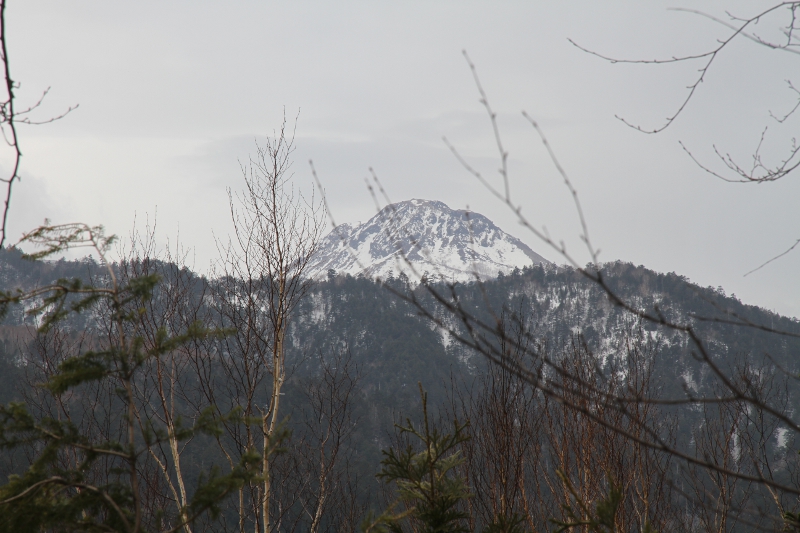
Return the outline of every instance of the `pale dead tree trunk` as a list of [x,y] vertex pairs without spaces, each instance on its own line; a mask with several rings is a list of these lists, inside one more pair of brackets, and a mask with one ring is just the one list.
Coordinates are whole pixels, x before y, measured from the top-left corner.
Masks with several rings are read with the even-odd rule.
[[[205,404],[196,391],[190,391],[186,385],[190,373],[197,368],[188,362],[207,356],[203,346],[193,343],[165,356],[148,362],[143,369],[143,376],[134,383],[133,389],[140,407],[137,412],[139,425],[143,430],[149,423],[166,429],[166,451],[163,445],[149,447],[148,452],[163,477],[163,482],[170,492],[176,515],[185,533],[192,533],[188,512],[189,499],[181,456],[186,443],[179,443],[177,421],[180,417],[195,418]],[[154,231],[149,226],[144,236],[134,231],[127,259],[120,264],[120,277],[125,280],[157,274],[162,280],[152,298],[146,303],[147,309],[132,326],[137,337],[143,339],[145,347],[149,349],[157,344],[160,331],[184,331],[196,322],[209,322],[202,311],[205,285],[185,267],[186,254],[177,246],[174,253],[169,249],[160,255],[156,250]]]
[[[40,384],[54,376],[63,362],[89,349],[102,349],[122,335],[119,323],[104,321],[95,332],[88,328],[79,331],[57,324],[48,331],[37,334],[25,352],[28,385],[23,391],[23,395],[33,415],[39,420],[48,418],[74,423],[82,437],[98,442],[122,442],[130,445],[134,425],[142,416],[136,405],[135,383],[131,379],[87,384],[60,395],[53,394]],[[145,460],[139,461],[131,454],[125,461],[129,475],[135,473],[136,479],[130,478],[135,523],[130,531],[139,531],[146,525],[152,524],[159,511],[165,509],[170,498],[165,494],[160,472]],[[107,457],[97,462],[93,469],[84,473],[84,482],[94,486],[103,486],[111,483],[123,466],[115,457]],[[86,461],[86,455],[80,449],[67,449],[59,452],[58,463],[66,471],[80,468],[80,464]],[[28,449],[28,465],[35,459],[36,450]],[[81,513],[82,518],[90,521],[92,517],[85,508]],[[79,494],[85,489],[75,488],[75,493]]]
[[[141,484],[151,472],[147,464],[139,461],[135,451],[136,421],[138,414],[132,376],[121,373],[112,380],[83,384],[61,394],[54,394],[40,384],[58,374],[63,363],[88,350],[113,350],[126,345],[128,332],[123,326],[123,321],[117,317],[101,317],[96,328],[86,328],[78,332],[70,332],[70,328],[57,323],[47,332],[40,332],[35,336],[31,351],[26,359],[31,363],[29,377],[33,380],[23,396],[28,401],[33,415],[40,419],[47,418],[74,423],[82,437],[99,442],[118,442],[127,449],[123,452],[97,462],[93,468],[85,473],[85,482],[91,486],[103,486],[113,482],[114,476],[127,475],[131,491],[131,516],[126,530],[139,533],[156,510],[153,504],[161,496],[152,494]],[[58,463],[66,470],[74,470],[88,460],[84,449],[74,448],[59,451]],[[112,268],[103,260],[113,287],[115,303],[120,302],[117,278]],[[91,523],[92,515],[83,508],[80,515]],[[75,487],[75,493],[80,495],[84,488]],[[39,452],[32,449],[33,458]]]
[[[288,131],[285,118],[280,129],[262,146],[257,146],[257,153],[242,169],[245,185],[244,190],[236,194],[229,192],[231,214],[234,225],[234,240],[224,251],[224,269],[227,276],[238,278],[249,291],[236,303],[252,307],[255,313],[248,324],[232,323],[237,330],[246,329],[256,342],[246,346],[271,376],[271,385],[263,404],[255,405],[260,421],[262,448],[267,450],[282,420],[281,393],[286,377],[286,337],[294,309],[309,287],[310,280],[305,275],[310,261],[318,246],[324,226],[322,204],[311,197],[310,202],[292,186],[291,157],[294,150],[294,132]],[[265,453],[261,463],[263,481],[256,496],[259,509],[262,533],[271,532],[270,505],[274,482],[271,470],[271,457]]]

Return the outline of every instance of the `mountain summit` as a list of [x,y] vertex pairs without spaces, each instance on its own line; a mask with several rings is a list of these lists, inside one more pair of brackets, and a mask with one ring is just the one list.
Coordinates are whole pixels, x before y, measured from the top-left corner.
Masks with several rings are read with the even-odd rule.
[[[427,270],[429,277],[451,281],[473,281],[476,274],[485,279],[513,269],[547,261],[518,239],[504,232],[483,215],[465,210],[452,210],[442,202],[414,199],[387,206],[367,222],[356,226],[340,224],[324,238],[307,271],[315,278],[322,278],[331,268],[338,273],[383,278],[405,272],[412,279],[419,278]],[[414,268],[409,267],[403,255]]]

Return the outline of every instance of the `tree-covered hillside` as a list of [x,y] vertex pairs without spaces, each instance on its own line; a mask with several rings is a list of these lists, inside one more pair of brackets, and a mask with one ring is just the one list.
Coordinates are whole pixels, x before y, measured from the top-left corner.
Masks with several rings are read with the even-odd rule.
[[[714,378],[692,354],[693,348],[685,334],[653,325],[612,304],[598,285],[571,268],[543,265],[514,271],[482,284],[413,285],[403,276],[381,282],[329,272],[328,278],[313,285],[292,314],[285,346],[287,367],[281,403],[292,436],[275,465],[276,491],[275,504],[294,528],[310,519],[303,510],[309,501],[318,502],[320,472],[330,467],[326,481],[334,492],[325,509],[341,508],[349,511],[328,516],[326,524],[357,523],[367,507],[382,504],[374,474],[380,470],[381,451],[397,442],[393,423],[407,416],[416,421],[421,413],[418,383],[428,392],[430,409],[441,416],[474,419],[473,427],[480,427],[479,399],[494,371],[483,355],[458,340],[471,338],[462,321],[442,304],[455,299],[476,319],[503,329],[525,331],[538,349],[521,353],[530,360],[532,353],[596,367],[606,380],[601,386],[638,380],[634,373],[647,369],[647,396],[666,399],[714,393]],[[797,387],[779,369],[797,373],[800,338],[708,319],[734,315],[752,323],[800,333],[800,322],[743,303],[717,289],[697,287],[676,274],[660,274],[627,263],[604,264],[605,278],[619,296],[643,308],[656,308],[666,317],[704,316],[695,324],[718,364],[733,376],[744,363],[776,377],[772,399],[790,410],[798,407]],[[166,383],[173,412],[190,420],[198,416],[197,406],[209,403],[222,414],[245,404],[265,405],[271,386],[258,362],[245,366],[247,349],[232,335],[195,342],[171,359],[171,367],[153,367],[142,379],[142,410],[154,409],[161,372],[174,376]],[[20,307],[11,309],[0,327],[0,394],[3,402],[25,398],[52,415],[62,409],[84,418],[90,415],[85,397],[73,396],[60,408],[38,386],[61,360],[101,340],[108,325],[100,310],[71,315],[47,333],[36,333],[37,322]],[[176,332],[194,321],[221,328],[252,328],[253,324],[236,320],[227,295],[238,280],[208,279],[168,262],[143,260],[113,266],[121,280],[142,272],[157,273],[161,279],[138,327],[144,337],[160,328]],[[0,289],[29,288],[76,276],[102,285],[104,272],[92,261],[27,262],[14,250],[0,252]],[[197,436],[181,458],[190,492],[199,474],[213,465],[226,465],[226,453],[247,435],[242,428],[231,427],[229,433],[217,438]],[[696,442],[698,428],[706,427],[710,415],[705,410],[663,407],[664,433],[673,442]],[[780,461],[773,475],[782,480],[794,475],[788,453],[794,441],[778,438],[781,428],[776,426],[763,446]],[[544,444],[555,438],[552,427],[534,432],[541,459],[549,457]],[[553,412],[544,399],[531,392],[526,397],[532,413]],[[3,454],[2,475],[24,469],[24,462]],[[235,505],[233,501],[224,513],[233,529]],[[244,383],[255,383],[251,398],[242,397]],[[541,502],[555,502],[553,494],[540,496]],[[547,513],[558,513],[558,506],[547,504]],[[536,369],[537,361],[525,361],[527,368]],[[546,464],[559,464],[553,456]]]
[[[381,439],[384,431],[391,428],[391,412],[416,412],[419,402],[416,384],[421,381],[434,405],[444,404],[451,381],[480,373],[485,364],[481,357],[421,316],[419,309],[398,295],[415,295],[421,306],[460,332],[458,320],[444,311],[423,287],[410,284],[404,276],[385,280],[385,287],[368,278],[337,275],[332,271],[326,280],[316,283],[300,305],[290,325],[289,359],[295,379],[314,372],[320,356],[346,350],[361,372],[360,387],[371,412],[363,418],[377,423],[373,438]],[[524,320],[549,350],[558,351],[578,339],[600,358],[612,357],[631,336],[642,336],[650,344],[661,369],[661,379],[672,388],[686,383],[700,387],[704,378],[690,353],[689,342],[678,333],[665,331],[649,323],[641,323],[610,302],[605,292],[572,268],[543,265],[512,272],[481,284],[455,284],[454,295],[479,318],[491,323],[504,312]],[[714,317],[730,311],[743,319],[788,331],[800,331],[800,321],[745,304],[718,288],[696,286],[679,274],[661,274],[625,263],[604,264],[607,281],[621,297],[645,309],[656,305],[666,317],[697,316]],[[723,362],[732,364],[740,358],[768,355],[790,370],[798,365],[793,355],[800,353],[800,340],[770,334],[762,330],[706,320],[697,323],[697,328]],[[0,289],[33,288],[59,279],[99,277],[103,272],[93,260],[42,262],[25,261],[13,250],[0,254]],[[13,308],[4,320],[1,332],[5,365],[3,395],[10,399],[22,381],[10,376],[25,369],[27,345],[35,335],[35,322],[21,306]],[[175,265],[159,264],[158,270],[169,286],[182,277],[190,278],[195,302],[183,301],[182,306],[200,305],[205,313],[214,313],[209,307],[210,298],[197,302],[216,283]],[[91,313],[71,315],[64,327],[75,332],[95,327]],[[449,288],[443,285],[434,287],[443,295],[452,296]]]

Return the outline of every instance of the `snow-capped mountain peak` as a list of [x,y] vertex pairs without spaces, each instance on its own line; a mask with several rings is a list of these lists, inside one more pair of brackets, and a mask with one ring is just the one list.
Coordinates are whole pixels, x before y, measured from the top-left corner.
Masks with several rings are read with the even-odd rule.
[[412,279],[419,279],[427,270],[429,277],[451,281],[473,281],[476,274],[485,279],[513,269],[547,261],[518,239],[502,231],[483,215],[463,210],[451,210],[444,202],[413,199],[387,206],[368,221],[359,225],[341,224],[323,239],[318,252],[307,270],[312,278],[323,278],[331,268],[338,273],[383,278],[404,272]]

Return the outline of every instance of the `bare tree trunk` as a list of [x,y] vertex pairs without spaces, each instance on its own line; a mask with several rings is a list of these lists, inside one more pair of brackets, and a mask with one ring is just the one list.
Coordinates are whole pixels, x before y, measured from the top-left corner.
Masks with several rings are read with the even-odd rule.
[[[244,191],[235,195],[229,190],[229,200],[234,229],[233,243],[220,246],[223,252],[223,275],[232,285],[241,284],[241,289],[231,301],[230,294],[224,295],[222,304],[227,310],[227,326],[237,328],[238,349],[243,361],[259,365],[260,369],[248,368],[247,375],[236,372],[230,373],[236,383],[235,388],[247,397],[246,416],[260,415],[260,428],[263,454],[261,464],[263,481],[255,492],[256,520],[255,529],[268,533],[277,527],[269,513],[277,481],[273,471],[273,461],[267,452],[275,437],[283,417],[280,398],[287,371],[285,341],[292,315],[297,305],[311,284],[304,273],[317,247],[324,227],[322,205],[311,198],[310,202],[294,189],[291,179],[291,155],[294,150],[294,133],[287,131],[285,119],[279,131],[262,146],[257,146],[257,153],[242,170],[245,183]],[[253,402],[263,389],[259,389],[260,376],[265,373],[273,377],[264,407],[256,406]],[[238,444],[240,451],[252,450],[251,429],[247,426],[247,445]],[[240,517],[243,511],[244,498],[240,497]],[[237,307],[245,307],[243,313]]]
[[[272,365],[273,383],[269,409],[264,415],[262,421],[263,441],[263,449],[267,450],[278,423],[281,392],[285,374],[285,361],[284,343],[287,322],[286,317],[279,316],[276,321],[274,348]],[[270,533],[270,515],[269,510],[272,493],[271,486],[270,457],[265,453],[262,459],[263,463],[262,471],[264,476],[262,509],[263,533]],[[285,292],[285,281],[282,277],[279,283],[278,299],[283,300]]]
[[[167,452],[160,448],[151,447],[147,450],[156,463],[172,496],[177,516],[185,533],[192,533],[188,511],[189,500],[176,427],[176,416],[195,417],[205,403],[197,393],[187,390],[184,385],[190,372],[200,370],[188,362],[206,356],[203,346],[196,344],[152,361],[144,369],[144,378],[138,381],[133,391],[140,406],[137,419],[142,430],[150,423],[161,423],[166,430]],[[155,255],[155,235],[150,227],[145,235],[134,232],[128,259],[119,265],[123,280],[154,274],[166,281],[159,286],[154,299],[148,302],[148,313],[142,315],[135,325],[135,333],[145,341],[145,347],[152,348],[156,343],[161,330],[174,331],[184,330],[196,322],[208,322],[208,318],[202,312],[205,284],[184,268],[185,253],[176,247],[174,253],[168,249],[163,258]],[[198,409],[191,412],[180,412],[190,405]],[[195,297],[198,291],[202,297]]]

